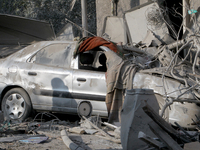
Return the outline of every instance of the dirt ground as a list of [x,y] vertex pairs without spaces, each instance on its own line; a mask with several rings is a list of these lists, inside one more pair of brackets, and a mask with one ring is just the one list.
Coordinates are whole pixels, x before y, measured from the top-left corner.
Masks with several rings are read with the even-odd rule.
[[[47,136],[48,138],[47,140],[43,142],[38,144],[26,143],[20,142],[20,140],[18,140],[10,142],[2,142],[1,140],[2,138],[6,138],[6,139],[15,137],[24,136],[35,136],[35,135],[31,134],[23,133],[24,134],[14,133],[1,133],[0,142],[0,150],[65,150],[69,149],[64,143],[62,139],[60,134],[61,130],[66,129],[77,126],[79,126],[79,121],[77,117],[71,117],[69,118],[64,120],[65,124],[63,125],[52,125],[51,128],[47,127],[48,128],[40,128],[36,130],[36,136],[44,135],[42,136]],[[67,132],[70,139],[75,143],[81,147],[86,150],[111,150],[122,149],[122,148],[121,144],[117,144],[115,143],[101,138],[96,135],[80,134],[76,134]],[[1,117],[0,120],[2,121]]]
[[[42,133],[49,137],[49,139],[43,143],[37,144],[32,144],[22,143],[18,141],[7,143],[0,143],[0,146],[1,150],[43,150],[62,150],[66,149],[67,150],[69,149],[63,142],[60,135],[60,131],[43,131],[40,133]],[[105,140],[100,138],[93,135],[83,135],[73,134],[69,134],[70,139],[75,143],[79,145],[83,148],[87,150],[105,150],[109,149],[111,150],[122,149],[121,145]]]

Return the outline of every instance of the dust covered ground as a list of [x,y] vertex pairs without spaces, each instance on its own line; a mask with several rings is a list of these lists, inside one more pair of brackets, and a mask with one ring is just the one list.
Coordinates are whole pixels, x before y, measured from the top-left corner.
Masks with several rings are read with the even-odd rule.
[[[60,134],[61,130],[65,129],[66,130],[70,128],[79,126],[80,118],[77,116],[68,115],[56,114],[56,116],[60,118],[58,119],[60,120],[58,124],[44,127],[41,126],[32,132],[26,133],[22,130],[14,132],[6,132],[9,130],[4,129],[4,130],[1,128],[5,126],[5,122],[3,125],[2,118],[1,119],[0,150],[60,150],[69,149],[64,143],[62,139]],[[121,144],[119,144],[103,139],[97,136],[100,133],[96,133],[96,135],[83,134],[76,134],[67,132],[70,139],[75,143],[84,149],[89,150],[106,150],[108,149],[113,150],[118,149],[122,149],[122,148]],[[19,139],[14,141],[8,142],[4,142],[3,139],[15,138],[19,137],[23,137],[24,136],[47,136],[48,138],[47,140],[39,144],[27,143],[20,142],[20,140]],[[48,120],[44,120],[47,122],[53,118],[48,118]],[[48,125],[48,123],[45,124]]]

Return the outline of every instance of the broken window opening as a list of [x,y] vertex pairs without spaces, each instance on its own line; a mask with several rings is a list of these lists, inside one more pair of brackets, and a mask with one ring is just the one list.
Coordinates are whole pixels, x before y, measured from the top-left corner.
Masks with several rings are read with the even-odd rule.
[[107,71],[106,64],[106,57],[104,53],[101,51],[91,50],[88,52],[89,51],[82,53],[80,53],[79,56],[79,69],[89,70],[98,71],[106,72]]
[[[183,21],[183,4],[182,0],[171,1],[167,1],[165,0],[163,3],[164,10],[167,15],[168,13],[169,19],[170,20],[172,25],[171,26],[173,27],[169,27],[168,25],[169,31],[171,36],[175,38],[175,40],[178,38],[180,40],[182,38],[183,34],[183,27],[180,25],[182,25]],[[175,29],[176,33],[176,34],[180,34],[176,36],[178,36],[178,37],[175,37],[173,36],[174,34],[172,30]],[[166,15],[165,18],[167,21]],[[181,27],[181,30],[180,28]]]
[[70,61],[69,57],[72,55],[69,53],[73,52],[71,50],[71,46],[68,44],[52,44],[42,49],[32,56],[32,57],[29,62],[43,65],[56,67],[60,67],[69,68],[70,66]]

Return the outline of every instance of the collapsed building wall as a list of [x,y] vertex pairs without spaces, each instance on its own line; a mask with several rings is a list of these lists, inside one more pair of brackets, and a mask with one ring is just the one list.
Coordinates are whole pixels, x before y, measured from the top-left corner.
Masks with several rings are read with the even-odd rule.
[[[101,36],[104,22],[105,17],[108,16],[112,16],[112,1],[114,0],[96,0],[96,12],[97,28],[97,36]],[[117,7],[117,16],[122,17],[123,13],[124,12],[134,7],[145,3],[149,1],[147,0],[118,0]]]
[[[103,27],[104,21],[107,16],[117,15],[118,17],[122,17],[124,12],[130,10],[130,9],[148,2],[152,0],[96,0],[96,12],[97,30],[97,34],[98,36],[102,36]],[[184,15],[184,23],[186,26],[189,25],[190,19],[190,17],[188,13],[188,9],[193,9],[197,10],[200,5],[200,1],[196,0],[181,0],[173,2],[162,0],[157,0],[157,2],[162,6],[164,1],[166,6],[167,7],[173,11],[174,10],[178,11],[177,10],[177,7],[179,7],[178,13],[179,12],[183,17]],[[173,17],[176,19],[170,18],[173,22],[175,19],[174,27],[175,25],[176,30],[178,30],[182,22],[183,21],[179,19],[182,17],[174,15],[174,13],[169,17]],[[116,9],[117,12],[115,14],[111,14],[113,13],[113,9]],[[112,2],[116,2],[117,6],[113,5],[112,6]],[[178,22],[176,21],[179,20]],[[184,29],[183,32],[185,31]]]

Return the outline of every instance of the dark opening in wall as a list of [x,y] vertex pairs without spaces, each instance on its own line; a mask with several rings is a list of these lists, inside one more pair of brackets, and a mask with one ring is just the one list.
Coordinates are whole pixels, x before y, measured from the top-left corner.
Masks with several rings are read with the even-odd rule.
[[[173,26],[177,33],[180,32],[179,37],[179,39],[181,39],[183,34],[183,29],[182,27],[180,31],[180,28],[183,21],[182,15],[183,13],[182,4],[182,0],[176,0],[172,1],[166,0],[164,1],[164,5],[166,12],[167,14],[168,12],[169,19],[170,19]],[[169,32],[172,34],[172,31]]]

